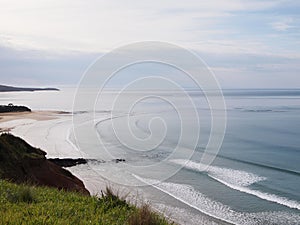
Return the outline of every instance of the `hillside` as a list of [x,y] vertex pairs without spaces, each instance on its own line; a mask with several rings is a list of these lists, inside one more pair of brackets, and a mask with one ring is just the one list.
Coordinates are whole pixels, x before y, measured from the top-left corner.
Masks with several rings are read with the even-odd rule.
[[17,185],[0,179],[0,224],[74,224],[125,225],[123,224],[134,225],[165,225],[172,224],[159,214],[151,211],[149,206],[145,205],[139,208],[129,204],[115,195],[108,189],[100,198],[93,196],[86,196],[73,192],[60,191],[54,188],[38,187],[34,187],[23,185]]
[[0,224],[83,224],[130,225],[162,225],[175,224],[170,222],[160,214],[153,212],[147,204],[137,207],[128,203],[123,199],[116,195],[108,188],[102,193],[100,197],[90,196],[80,180],[72,175],[70,172],[51,162],[45,158],[46,152],[31,146],[21,139],[9,134],[2,134],[0,137]]
[[55,88],[30,88],[16,87],[10,86],[0,85],[0,92],[8,92],[25,91],[32,91],[30,92],[35,91],[59,91],[59,89]]
[[85,188],[82,181],[75,177],[68,171],[46,159],[46,153],[39,149],[33,147],[21,139],[9,134],[2,134],[0,137],[0,178],[10,180],[17,183],[29,183],[37,185],[53,187],[70,191],[76,191],[87,195],[90,193]]

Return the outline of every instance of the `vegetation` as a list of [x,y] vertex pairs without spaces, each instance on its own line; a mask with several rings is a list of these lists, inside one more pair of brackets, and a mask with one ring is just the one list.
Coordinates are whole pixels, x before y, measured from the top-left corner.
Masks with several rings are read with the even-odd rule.
[[67,170],[63,169],[62,167],[51,162],[46,157],[46,152],[31,146],[23,140],[10,134],[4,133],[0,135],[0,179],[7,179],[17,183],[29,183],[37,185],[54,187],[71,191],[77,191],[87,195],[90,193],[85,189],[83,182],[76,177]]
[[2,133],[0,136],[0,178],[6,178],[16,181],[20,178],[21,182],[26,182],[21,178],[25,177],[24,170],[25,165],[22,165],[29,159],[44,159],[46,154],[46,153],[39,149],[34,148],[27,143],[21,139],[7,133]]
[[44,151],[31,146],[23,140],[10,134],[5,133],[0,135],[0,224],[103,224],[108,225],[113,224],[146,225],[165,225],[170,224],[164,217],[154,212],[146,205],[139,207],[129,204],[124,200],[107,188],[100,197],[90,196],[82,182],[68,171],[53,163],[46,159]]
[[167,220],[160,215],[154,212],[146,205],[139,208],[128,203],[113,193],[109,188],[104,192],[100,198],[93,196],[85,196],[75,192],[68,192],[47,187],[34,187],[21,184],[17,185],[0,179],[0,224],[103,224],[107,225],[112,224],[147,225],[165,225],[170,224]]
[[7,105],[0,105],[0,113],[16,112],[31,112],[31,109],[27,108],[29,107],[23,106],[16,106],[11,103]]

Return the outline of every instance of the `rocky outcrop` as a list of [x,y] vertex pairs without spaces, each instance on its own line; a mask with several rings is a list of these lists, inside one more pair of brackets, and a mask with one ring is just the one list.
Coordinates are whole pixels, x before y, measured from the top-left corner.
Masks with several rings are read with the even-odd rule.
[[87,160],[83,158],[75,158],[77,159],[69,158],[61,158],[63,159],[57,158],[48,158],[48,160],[54,163],[59,166],[64,167],[70,167],[82,164],[86,164],[87,162]]

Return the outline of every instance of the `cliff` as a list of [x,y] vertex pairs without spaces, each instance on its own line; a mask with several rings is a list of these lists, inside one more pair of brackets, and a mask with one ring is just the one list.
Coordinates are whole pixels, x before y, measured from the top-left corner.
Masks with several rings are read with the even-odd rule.
[[4,179],[12,181],[16,183],[28,183],[41,186],[47,186],[65,190],[79,192],[88,195],[89,193],[84,186],[83,182],[66,170],[52,162],[46,159],[46,152],[31,146],[23,140],[10,134],[2,134],[0,137],[0,179]]

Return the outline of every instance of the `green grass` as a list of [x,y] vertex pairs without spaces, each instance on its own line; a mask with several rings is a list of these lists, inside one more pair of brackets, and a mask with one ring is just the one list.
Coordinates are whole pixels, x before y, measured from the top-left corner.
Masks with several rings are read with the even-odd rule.
[[103,224],[107,225],[112,224],[147,225],[154,225],[158,224],[163,225],[171,224],[162,216],[154,212],[146,205],[139,208],[129,204],[124,200],[115,195],[108,187],[104,195],[103,193],[101,198],[96,197],[84,196],[77,193],[61,191],[52,188],[42,187],[33,187],[22,184],[18,185],[0,179],[0,224],[76,224]]

